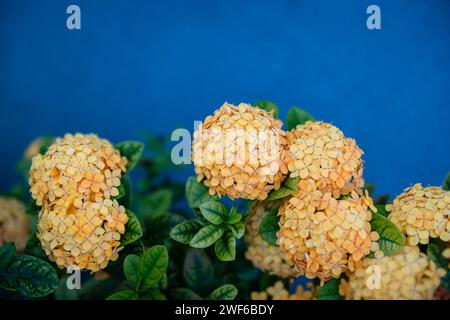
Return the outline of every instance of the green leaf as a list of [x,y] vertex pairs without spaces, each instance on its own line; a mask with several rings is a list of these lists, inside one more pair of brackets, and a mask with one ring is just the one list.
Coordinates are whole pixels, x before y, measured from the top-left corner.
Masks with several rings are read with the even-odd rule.
[[144,293],[144,299],[147,300],[167,300],[164,294],[163,294],[158,290],[149,290]]
[[231,225],[229,225],[230,230],[231,230],[235,238],[241,238],[244,234],[245,230],[245,226],[243,222],[239,222]]
[[277,246],[277,233],[280,229],[279,225],[278,208],[274,209],[272,209],[264,218],[261,222],[259,227],[259,231],[262,238],[268,243],[274,246]]
[[142,237],[143,233],[141,226],[138,219],[133,212],[127,209],[126,208],[126,212],[127,214],[129,219],[126,224],[125,227],[125,232],[121,237],[121,244],[123,245],[127,245],[136,241]]
[[372,213],[372,217],[371,224],[372,231],[377,231],[380,237],[378,241],[379,246],[381,251],[387,256],[391,255],[400,251],[404,247],[406,240],[404,235],[400,231],[394,223],[385,217],[377,213]]
[[203,288],[208,286],[213,279],[214,272],[212,264],[209,258],[203,250],[191,249],[187,252],[183,267],[183,279],[186,286],[190,289],[195,290]]
[[435,243],[429,243],[427,247],[427,254],[428,256],[438,267],[446,269],[448,268],[448,262],[446,259],[442,254],[443,250],[445,249],[441,246]]
[[288,112],[287,114],[286,123],[286,127],[288,131],[294,129],[299,125],[303,124],[308,121],[315,121],[314,117],[307,112],[303,110],[296,107],[291,107]]
[[43,297],[53,292],[58,287],[58,278],[56,272],[52,266],[44,260],[31,256],[17,256],[5,272],[0,272],[0,278],[7,278],[15,284],[17,290],[21,295],[34,298]]
[[202,299],[198,294],[191,290],[186,288],[176,288],[176,289],[172,291],[172,297],[176,300],[202,300]]
[[139,270],[139,276],[138,291],[145,291],[152,288],[156,286],[164,275],[166,271],[168,264],[169,257],[168,256],[168,252],[166,247],[161,245],[155,245],[146,251],[140,261]]
[[234,300],[236,297],[238,293],[238,289],[233,285],[229,284],[226,284],[216,289],[211,293],[210,298],[210,299],[215,300]]
[[125,290],[114,293],[105,299],[108,300],[138,300],[139,298],[139,294],[136,292],[132,290]]
[[55,300],[78,300],[78,290],[76,289],[69,289],[67,285],[67,282],[68,276],[61,278],[58,284],[58,286],[55,290],[54,294],[55,298]]
[[169,189],[161,189],[146,196],[141,199],[139,206],[139,210],[138,210],[140,218],[150,224],[154,221],[166,217],[172,202],[173,194]]
[[120,154],[128,159],[127,168],[128,171],[135,167],[139,161],[144,149],[144,145],[142,142],[132,141],[125,141],[115,145],[115,149],[119,150]]
[[242,218],[242,214],[237,213],[231,214],[231,212],[227,220],[227,224],[232,225],[238,223]]
[[29,237],[26,244],[26,248],[25,252],[30,255],[43,259],[47,259],[47,256],[41,245],[40,241],[37,237],[36,231],[29,236]]
[[235,237],[231,231],[227,231],[220,239],[215,242],[215,252],[217,257],[222,261],[233,261],[235,260],[236,252],[236,242]]
[[320,300],[342,300],[343,298],[339,293],[339,291],[340,279],[332,279],[319,288],[315,296],[315,299]]
[[0,270],[5,269],[7,268],[14,258],[15,253],[16,251],[15,244],[11,242],[5,244],[0,247]]
[[123,266],[124,273],[128,282],[130,286],[136,290],[137,290],[137,288],[140,276],[139,271],[140,261],[140,257],[136,255],[132,254],[131,254],[126,257],[124,261]]
[[41,211],[41,207],[37,206],[35,202],[36,201],[31,201],[27,204],[26,209],[26,214],[33,216],[38,216],[39,212]]
[[386,211],[385,206],[384,204],[376,204],[375,206],[377,209],[377,214],[379,214],[387,218],[389,214],[390,213]]
[[447,191],[449,191],[450,189],[450,172],[449,172],[446,177],[443,183],[442,188]]
[[288,177],[283,183],[281,187],[277,190],[273,190],[269,195],[267,199],[269,201],[271,201],[281,199],[293,194],[297,191],[298,187],[299,179],[301,178],[297,177],[294,178]]
[[210,196],[207,188],[201,183],[197,182],[196,177],[189,177],[186,184],[186,198],[188,202],[190,208],[195,209],[200,207],[200,205],[210,200],[219,199],[216,195],[214,196]]
[[211,224],[204,227],[199,230],[192,239],[189,245],[195,248],[205,248],[210,246],[214,243],[223,235],[224,231],[224,230],[223,226],[219,225],[215,225]]
[[195,235],[201,228],[201,226],[198,222],[194,221],[186,221],[177,225],[172,229],[170,233],[170,237],[176,241],[177,241],[184,244],[189,244]]
[[278,118],[279,111],[277,105],[274,103],[266,100],[262,100],[260,101],[255,103],[252,105],[259,107],[259,108],[267,111],[272,113],[274,117],[274,118]]
[[219,225],[220,224],[227,218],[228,212],[227,208],[224,205],[217,201],[213,200],[211,200],[200,205],[199,209],[205,219],[209,222],[213,224]]

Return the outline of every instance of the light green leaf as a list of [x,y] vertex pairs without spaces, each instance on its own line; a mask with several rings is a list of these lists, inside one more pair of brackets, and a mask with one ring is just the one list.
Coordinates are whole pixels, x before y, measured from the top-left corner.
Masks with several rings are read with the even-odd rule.
[[277,190],[273,190],[269,195],[267,199],[269,201],[271,201],[281,199],[293,194],[297,191],[298,187],[299,179],[301,178],[297,177],[294,178],[288,177],[283,183],[281,187]]
[[127,245],[136,241],[142,237],[143,233],[141,226],[138,219],[133,212],[127,209],[126,208],[126,212],[127,214],[129,219],[126,224],[125,227],[125,232],[121,237],[121,244],[123,245]]
[[131,254],[126,257],[124,261],[123,266],[124,273],[128,282],[130,286],[136,290],[138,289],[138,285],[140,276],[139,272],[140,264],[140,257],[136,255],[132,254]]
[[227,224],[231,225],[234,224],[238,223],[242,218],[242,214],[236,213],[231,214],[231,212],[227,220]]
[[7,268],[9,264],[13,261],[16,250],[15,245],[15,244],[11,242],[9,243],[3,244],[0,248],[0,270],[5,269]]
[[227,218],[228,212],[227,208],[224,205],[217,201],[213,200],[204,203],[200,205],[199,209],[205,219],[209,222],[213,224],[219,225],[220,224]]
[[124,290],[115,293],[106,298],[106,300],[139,300],[139,294],[136,292],[132,290]]
[[197,232],[201,229],[201,225],[198,222],[194,221],[186,221],[177,225],[171,230],[170,235],[172,239],[181,243],[185,244],[189,244]]
[[203,288],[208,286],[213,279],[214,272],[212,264],[209,258],[203,250],[191,249],[187,252],[183,267],[183,277],[185,285],[190,289],[195,290]]
[[154,288],[159,282],[164,275],[166,271],[168,264],[168,252],[166,247],[161,245],[155,245],[146,251],[140,261],[139,270],[139,276],[138,291],[145,291]]
[[186,288],[177,288],[172,291],[172,297],[176,300],[202,300],[202,299],[198,294],[191,290]]
[[231,231],[227,231],[222,237],[215,242],[215,252],[217,257],[222,261],[233,261],[235,260],[236,252],[236,242],[235,237]]
[[119,150],[120,154],[128,159],[127,168],[128,171],[135,167],[139,161],[144,149],[144,145],[142,142],[132,141],[125,141],[115,145],[115,149]]
[[244,234],[245,230],[245,226],[243,222],[239,222],[228,226],[232,232],[235,238],[241,238]]
[[372,213],[372,217],[371,224],[372,231],[375,231],[379,234],[380,238],[378,241],[379,246],[381,251],[387,256],[391,255],[400,251],[404,247],[406,240],[404,235],[400,231],[394,223],[387,218],[377,213]]
[[307,112],[303,110],[296,107],[291,107],[288,112],[287,114],[286,123],[286,127],[288,131],[294,129],[299,125],[303,124],[308,121],[315,121],[314,117]]
[[192,239],[190,243],[190,246],[196,248],[205,248],[210,246],[214,243],[223,235],[224,231],[224,230],[223,226],[219,225],[215,225],[211,224],[204,227],[198,231]]
[[264,218],[261,222],[259,227],[259,231],[262,238],[268,243],[274,246],[277,246],[277,233],[280,229],[279,225],[278,208],[274,209],[272,209]]
[[234,300],[238,294],[238,290],[235,286],[230,284],[226,284],[216,289],[211,293],[210,298],[210,299],[215,300]]
[[279,111],[277,105],[274,103],[266,100],[262,100],[260,101],[255,103],[252,105],[259,107],[259,108],[267,111],[272,113],[274,117],[274,118],[278,118]]
[[379,214],[387,218],[389,214],[390,213],[386,211],[385,206],[384,204],[376,204],[375,206],[377,209],[377,214]]
[[50,264],[43,260],[32,256],[17,256],[8,268],[0,277],[6,277],[15,283],[18,292],[24,296],[36,298],[46,296],[54,291],[58,285],[58,278],[55,270]]
[[339,287],[341,279],[333,279],[327,282],[319,288],[315,296],[315,299],[320,300],[342,300],[343,298],[339,293]]
[[447,191],[449,191],[450,189],[450,172],[449,172],[446,177],[443,183],[442,188]]
[[218,196],[210,196],[207,188],[201,183],[197,182],[196,177],[189,177],[186,184],[186,196],[190,208],[195,209],[200,207],[200,205],[210,200],[218,199]]

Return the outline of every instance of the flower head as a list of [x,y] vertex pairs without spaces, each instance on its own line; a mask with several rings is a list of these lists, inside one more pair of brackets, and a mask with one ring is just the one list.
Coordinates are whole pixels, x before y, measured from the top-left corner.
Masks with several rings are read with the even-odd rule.
[[269,273],[275,275],[282,277],[292,277],[296,276],[296,272],[286,261],[279,248],[270,244],[263,240],[259,232],[259,227],[261,222],[272,209],[277,207],[277,203],[271,202],[256,202],[251,209],[247,221],[245,238],[248,248],[245,254],[246,258],[251,261],[256,267]]
[[435,264],[423,253],[421,253],[418,247],[405,246],[403,250],[396,254],[379,258],[365,258],[362,265],[354,273],[350,275],[348,281],[342,280],[340,288],[340,292],[347,299],[375,299],[379,300],[422,299],[432,299],[435,291],[438,287],[440,283],[440,277],[446,273],[443,269],[437,269]]
[[30,219],[26,214],[24,205],[16,199],[8,197],[0,196],[0,246],[8,242],[14,242],[18,251],[21,251],[25,249],[26,242],[28,238],[30,230]]
[[389,217],[400,229],[407,237],[408,244],[412,245],[423,244],[427,244],[430,238],[439,238],[444,241],[450,241],[450,191],[446,191],[439,187],[424,187],[420,184],[417,184],[412,187],[408,188],[394,200],[392,205],[386,206],[386,210],[390,211]]
[[256,107],[242,103],[237,106],[225,103],[202,123],[199,128],[194,134],[193,149],[193,159],[198,180],[203,182],[208,188],[211,195],[227,196],[232,199],[239,198],[264,200],[272,189],[278,189],[287,171],[285,166],[281,159],[286,143],[284,133],[281,129],[281,122],[275,119],[271,113]]
[[277,234],[281,252],[285,255],[286,259],[300,274],[304,274],[309,278],[319,277],[323,281],[339,277],[341,273],[354,270],[363,257],[369,254],[371,250],[377,249],[375,241],[379,238],[379,234],[371,230],[370,220],[372,215],[369,209],[376,210],[372,203],[372,199],[366,194],[358,193],[355,189],[346,199],[334,199],[330,192],[323,192],[317,188],[314,180],[300,180],[298,191],[286,200],[279,211],[280,217],[280,229]]
[[282,281],[277,281],[273,286],[269,286],[265,291],[259,292],[251,292],[251,300],[268,300],[270,296],[271,300],[311,300],[314,298],[317,288],[309,281],[305,286],[301,285],[297,285],[295,293],[289,294]]
[[319,190],[331,193],[332,196],[336,197],[347,194],[356,187],[363,187],[362,174],[363,167],[361,157],[363,153],[354,140],[349,138],[345,138],[342,131],[328,123],[320,122],[308,122],[298,126],[293,130],[287,133],[289,146],[285,155],[285,159],[291,178],[300,177],[301,180],[313,180]]

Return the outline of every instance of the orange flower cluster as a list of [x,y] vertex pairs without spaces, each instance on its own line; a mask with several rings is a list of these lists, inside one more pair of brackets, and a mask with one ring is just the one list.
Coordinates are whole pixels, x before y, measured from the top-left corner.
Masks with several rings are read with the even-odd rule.
[[8,242],[14,242],[18,251],[21,251],[25,249],[26,242],[28,238],[30,230],[30,219],[26,214],[26,210],[24,205],[16,199],[8,197],[0,196],[0,246]]

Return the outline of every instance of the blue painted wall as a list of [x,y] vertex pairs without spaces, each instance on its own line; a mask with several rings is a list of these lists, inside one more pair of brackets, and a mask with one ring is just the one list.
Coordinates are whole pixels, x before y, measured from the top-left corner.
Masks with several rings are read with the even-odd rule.
[[[66,132],[95,132],[114,141],[137,138],[141,128],[165,134],[177,127],[193,128],[193,120],[201,120],[224,102],[250,102],[262,99],[274,100],[282,108],[281,117],[294,104],[307,109],[319,119],[332,122],[356,140],[364,151],[366,181],[377,183],[378,191],[395,195],[411,183],[440,184],[450,167],[449,137],[450,133],[450,2],[443,0],[353,1],[347,0],[315,1],[141,1],[97,0],[93,1],[3,0],[0,4],[0,138],[2,143],[0,162],[0,189],[7,189],[18,176],[14,172],[14,164],[32,138],[47,133],[60,135]],[[65,25],[68,4],[79,4],[82,12],[82,31],[68,31]],[[369,4],[378,4],[382,11],[382,30],[369,31],[366,27],[366,9]]]

